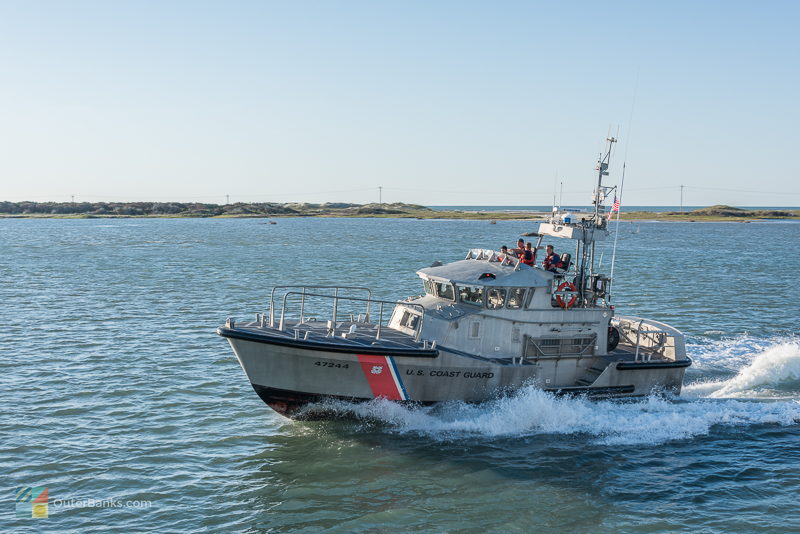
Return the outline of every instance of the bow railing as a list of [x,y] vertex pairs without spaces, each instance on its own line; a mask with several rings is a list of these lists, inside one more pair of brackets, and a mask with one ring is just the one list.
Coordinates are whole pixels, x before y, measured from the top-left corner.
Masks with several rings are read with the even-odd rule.
[[[327,320],[329,330],[335,330],[340,322],[357,323],[376,327],[376,340],[380,340],[382,329],[386,327],[385,315],[391,319],[391,311],[385,314],[385,307],[390,304],[392,309],[399,305],[416,310],[419,314],[419,320],[416,321],[414,338],[419,342],[425,315],[425,308],[419,304],[403,301],[372,299],[371,291],[366,288],[350,287],[323,287],[327,289],[334,289],[334,294],[309,292],[314,286],[291,286],[299,290],[284,292],[280,302],[280,311],[277,326],[275,322],[276,309],[274,290],[270,301],[269,326],[284,331],[287,327],[287,323],[293,319],[301,324],[313,321]],[[368,290],[368,298],[354,297],[340,294],[340,289]],[[317,306],[321,303],[327,304],[330,309],[322,310],[315,307],[309,315],[309,304]],[[322,311],[318,316],[312,314]],[[280,288],[287,289],[287,285]]]

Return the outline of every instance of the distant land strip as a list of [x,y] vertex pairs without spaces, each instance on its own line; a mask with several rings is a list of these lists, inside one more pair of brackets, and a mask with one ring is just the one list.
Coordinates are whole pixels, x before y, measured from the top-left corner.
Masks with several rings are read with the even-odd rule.
[[[0,218],[128,218],[132,217],[175,218],[243,217],[264,218],[291,217],[373,217],[396,218],[505,220],[533,219],[540,220],[548,216],[550,212],[516,210],[512,211],[471,211],[435,210],[421,205],[400,203],[366,204],[332,203],[315,204],[307,203],[243,203],[219,204],[164,202],[14,202],[0,201]],[[717,205],[684,212],[622,212],[620,220],[738,221],[766,219],[800,219],[800,210],[751,210],[722,205]]]

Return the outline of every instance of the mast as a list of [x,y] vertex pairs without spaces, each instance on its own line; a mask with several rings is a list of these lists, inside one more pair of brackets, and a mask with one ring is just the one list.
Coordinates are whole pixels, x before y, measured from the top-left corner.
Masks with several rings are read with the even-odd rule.
[[604,202],[607,188],[603,187],[602,182],[603,176],[608,176],[609,172],[610,158],[613,146],[618,140],[613,137],[607,137],[607,147],[605,155],[600,158],[595,168],[598,172],[598,183],[595,192],[594,202],[595,212],[595,223],[603,226],[600,215],[604,210],[603,202]]
[[596,242],[605,240],[608,236],[604,202],[610,192],[617,188],[603,186],[603,177],[609,175],[610,160],[616,138],[609,135],[606,139],[606,147],[597,160],[597,185],[593,195],[594,214],[578,220],[567,220],[556,206],[555,193],[553,214],[549,221],[539,223],[537,248],[545,235],[576,240],[574,261],[576,278],[573,280],[578,298],[578,306],[587,307],[596,303],[597,288],[593,287],[594,279],[602,276],[603,286],[609,278],[595,272]]
[[609,188],[602,186],[603,177],[609,175],[610,160],[613,144],[617,142],[616,138],[610,136],[606,139],[607,145],[605,154],[600,157],[595,168],[598,172],[598,180],[593,200],[594,208],[594,216],[587,229],[588,231],[583,233],[580,269],[578,273],[579,282],[578,293],[583,306],[587,305],[586,293],[587,287],[587,279],[592,280],[594,273],[595,254],[596,250],[594,236],[595,229],[605,229],[604,202]]

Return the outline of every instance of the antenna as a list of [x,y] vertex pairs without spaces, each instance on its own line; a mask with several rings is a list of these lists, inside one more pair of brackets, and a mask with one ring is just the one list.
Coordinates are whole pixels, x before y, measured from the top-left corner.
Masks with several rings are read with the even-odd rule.
[[563,181],[561,181],[560,184],[559,206],[559,211],[560,213],[563,203]]
[[613,287],[613,278],[617,240],[619,233],[619,221],[621,209],[622,194],[624,186],[624,182],[626,166],[626,161],[623,165],[622,175],[618,200],[620,204],[620,209],[617,210],[616,226],[615,231],[614,242],[612,252],[611,266],[610,270],[609,279],[608,301],[610,304],[611,298],[611,291]]
[[631,137],[632,123],[638,90],[639,76],[639,70],[637,67],[636,77],[628,124],[627,136],[625,144],[623,167],[621,181],[619,189],[619,195],[617,199],[619,202],[620,208],[617,209],[616,223],[609,278],[608,299],[610,305],[612,295],[613,283],[613,279],[617,241],[619,233],[619,221],[621,210],[622,197],[624,186],[624,182],[629,144]]

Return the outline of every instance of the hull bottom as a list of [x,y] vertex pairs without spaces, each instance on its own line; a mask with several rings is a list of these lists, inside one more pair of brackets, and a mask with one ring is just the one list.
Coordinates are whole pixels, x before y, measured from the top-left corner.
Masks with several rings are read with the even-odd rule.
[[297,413],[308,404],[320,401],[323,397],[318,395],[267,387],[255,384],[251,384],[255,391],[262,400],[266,404],[275,411],[282,415],[290,417]]
[[[342,414],[332,409],[326,409],[322,406],[312,411],[303,410],[310,404],[319,403],[329,400],[339,400],[354,403],[360,403],[374,400],[374,398],[364,398],[314,394],[268,387],[255,384],[251,384],[255,391],[264,403],[276,412],[289,418],[303,420],[328,419],[343,418]],[[397,403],[412,406],[426,405],[431,403],[412,401],[392,401]]]
[[[304,420],[334,419],[348,417],[333,409],[325,409],[324,405],[312,411],[304,410],[308,405],[323,402],[327,400],[339,400],[354,403],[369,402],[375,398],[366,398],[324,395],[293,391],[251,384],[255,391],[264,403],[279,414],[293,419]],[[574,396],[584,396],[597,399],[604,398],[634,397],[634,386],[617,386],[598,388],[578,387],[556,388],[543,390],[557,395]],[[436,402],[402,401],[394,400],[395,403],[413,406],[432,405]]]

